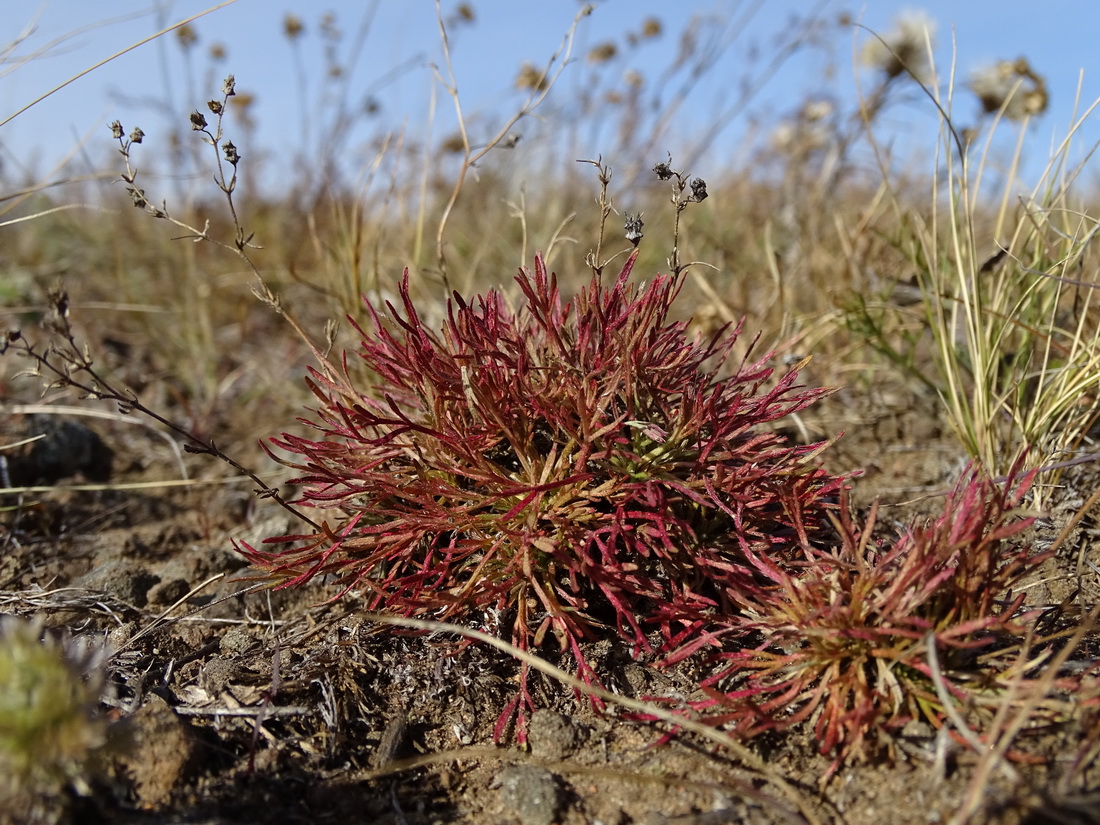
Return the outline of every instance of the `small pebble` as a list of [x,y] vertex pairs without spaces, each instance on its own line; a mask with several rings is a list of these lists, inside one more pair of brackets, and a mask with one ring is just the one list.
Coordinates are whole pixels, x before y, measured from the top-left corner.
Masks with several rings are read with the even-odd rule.
[[584,738],[583,732],[570,717],[548,709],[541,709],[534,712],[529,722],[528,742],[535,757],[548,760],[560,760],[568,757],[580,746]]
[[552,772],[536,766],[518,765],[505,768],[500,775],[500,799],[506,811],[510,812],[518,822],[528,825],[554,825],[561,803],[561,788],[557,777]]
[[223,656],[230,657],[240,655],[248,651],[256,644],[256,640],[247,630],[239,626],[234,626],[223,635],[219,643],[219,651]]

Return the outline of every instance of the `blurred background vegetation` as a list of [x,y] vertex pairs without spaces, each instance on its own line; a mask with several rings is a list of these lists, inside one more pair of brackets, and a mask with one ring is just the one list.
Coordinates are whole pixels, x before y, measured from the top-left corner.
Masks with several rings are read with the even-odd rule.
[[[827,3],[781,23],[767,39],[740,40],[751,14],[698,14],[674,30],[658,16],[640,17],[614,39],[584,39],[584,7],[551,53],[532,54],[499,82],[501,97],[484,110],[466,110],[454,54],[473,48],[483,11],[473,2],[443,5],[436,14],[435,82],[420,120],[398,120],[370,95],[350,94],[349,79],[370,29],[371,18],[284,15],[277,48],[293,66],[296,89],[265,89],[263,77],[240,79],[223,115],[205,134],[194,130],[192,111],[205,113],[235,66],[222,41],[199,34],[219,13],[180,25],[172,18],[153,47],[177,52],[167,96],[150,105],[135,89],[120,97],[115,115],[129,138],[137,127],[149,134],[127,151],[146,201],[135,209],[119,176],[126,167],[106,126],[74,149],[75,160],[49,171],[6,163],[0,186],[0,308],[6,326],[33,330],[48,287],[61,278],[70,294],[73,323],[101,367],[198,436],[247,445],[288,425],[307,398],[301,376],[313,357],[299,335],[253,293],[257,273],[316,342],[342,350],[357,344],[343,318],[361,313],[361,295],[391,301],[406,266],[424,316],[442,318],[447,294],[509,288],[515,270],[543,251],[569,291],[587,280],[602,221],[595,166],[576,161],[601,159],[612,171],[604,257],[629,247],[620,230],[626,213],[643,213],[640,273],[667,271],[674,237],[670,187],[650,171],[660,161],[705,181],[711,196],[684,215],[675,238],[680,261],[693,261],[679,309],[705,332],[741,317],[781,359],[815,356],[806,381],[852,388],[868,400],[934,398],[965,449],[1004,470],[1026,446],[1041,461],[1059,461],[1083,447],[1096,412],[1091,188],[1078,181],[1092,150],[1075,146],[1076,116],[1045,167],[1024,144],[1049,107],[1051,81],[1021,56],[964,71],[936,63],[944,27],[924,14],[905,14],[877,33]],[[756,108],[774,74],[808,51],[830,75],[856,74],[858,99],[817,93]],[[691,89],[739,49],[743,54],[724,109],[684,111]],[[18,362],[1,361],[0,402],[37,402],[40,384],[12,381]],[[215,181],[227,140],[239,151],[233,215]],[[938,122],[939,138],[917,146],[896,128],[909,110]],[[259,99],[293,95],[297,117],[261,129]],[[635,68],[649,41],[675,42],[665,64]],[[260,132],[286,135],[277,153],[263,147]],[[245,259],[231,252],[237,234],[250,239]],[[725,127],[738,118],[744,127],[732,147]],[[1,56],[14,71],[19,40]],[[1056,412],[1024,421],[1036,403]],[[197,231],[189,232],[149,214],[160,212]]]

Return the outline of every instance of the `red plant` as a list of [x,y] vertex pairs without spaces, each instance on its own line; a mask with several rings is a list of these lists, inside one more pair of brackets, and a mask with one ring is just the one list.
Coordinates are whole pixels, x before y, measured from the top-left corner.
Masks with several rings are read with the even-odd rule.
[[[662,275],[642,287],[628,281],[636,256],[631,256],[609,289],[597,278],[571,302],[564,303],[541,258],[516,278],[527,302],[514,314],[495,290],[469,304],[456,293],[441,334],[427,330],[410,299],[407,271],[401,287],[403,312],[387,303],[391,323],[372,305],[359,356],[376,378],[363,393],[353,386],[347,367],[312,370],[309,385],[321,404],[309,425],[322,433],[318,440],[285,433],[271,442],[296,459],[278,459],[300,472],[301,504],[329,511],[333,522],[317,533],[266,539],[279,550],[243,549],[249,559],[285,588],[331,573],[344,588],[365,591],[370,609],[454,618],[502,610],[515,644],[524,649],[540,645],[549,631],[574,658],[581,678],[594,681],[579,644],[613,629],[639,651],[651,649],[651,633],[669,650],[732,614],[744,593],[760,589],[759,575],[750,561],[808,545],[843,483],[810,464],[822,444],[791,447],[760,427],[798,411],[830,391],[800,387],[792,370],[773,383],[767,356],[750,362],[747,354],[729,377],[719,377],[740,334],[740,326],[701,341],[667,316],[683,280]],[[516,701],[531,706],[524,687]]]
[[[838,521],[840,547],[829,552],[808,548],[800,566],[782,565],[750,549],[756,567],[773,585],[740,596],[746,625],[763,637],[757,647],[720,654],[726,666],[703,684],[712,697],[698,708],[725,708],[721,719],[743,735],[787,728],[810,719],[821,754],[838,751],[840,757],[863,756],[866,741],[874,732],[899,727],[910,718],[922,718],[939,727],[945,714],[937,681],[960,706],[966,704],[965,674],[978,675],[977,656],[1010,635],[1024,634],[1031,614],[1020,614],[1024,596],[1013,589],[1046,555],[1010,541],[1034,521],[1017,512],[1034,474],[998,486],[972,467],[946,501],[943,512],[928,526],[912,527],[887,546],[871,540],[876,510],[861,529],[856,527],[845,505]],[[941,673],[932,672],[933,660]]]

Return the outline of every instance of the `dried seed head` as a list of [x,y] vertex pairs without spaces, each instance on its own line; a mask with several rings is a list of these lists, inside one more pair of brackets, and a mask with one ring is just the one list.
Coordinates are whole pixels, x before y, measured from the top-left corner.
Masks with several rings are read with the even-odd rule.
[[548,86],[546,73],[526,61],[521,68],[520,72],[515,82],[516,87],[520,89],[528,89],[539,92],[545,91]]
[[449,154],[456,154],[466,152],[466,144],[461,134],[457,132],[451,134],[442,141],[440,145],[440,150]]
[[690,183],[690,187],[692,192],[691,199],[695,202],[700,202],[704,200],[709,196],[706,188],[706,184],[704,180],[700,178],[695,178]]
[[148,206],[148,201],[146,200],[144,190],[134,187],[129,187],[127,191],[129,192],[135,207],[142,208]]
[[230,141],[226,141],[222,147],[225,158],[228,162],[234,166],[238,164],[241,158],[235,145]]
[[299,17],[292,13],[288,13],[284,16],[283,25],[284,36],[293,41],[297,39],[304,31],[304,25]]
[[833,112],[835,107],[831,101],[824,99],[808,100],[803,106],[800,112],[800,118],[809,123],[815,123],[823,120],[829,117]]
[[626,213],[625,220],[625,237],[632,245],[636,247],[642,238],[644,223],[642,219],[642,213]]
[[614,42],[606,41],[595,46],[588,52],[587,59],[588,63],[601,63],[606,62],[614,58],[618,54],[618,50]]
[[70,300],[67,291],[63,288],[62,284],[59,280],[49,288],[48,295],[48,299],[51,306],[52,314],[58,322],[63,322],[68,319],[70,311]]
[[985,113],[993,113],[1003,110],[1005,117],[1018,120],[1044,112],[1049,102],[1049,95],[1045,79],[1033,70],[1026,58],[1021,57],[1014,61],[1002,60],[990,66],[983,67],[972,74],[968,85],[978,98]]
[[177,40],[182,48],[189,49],[198,41],[198,35],[195,29],[187,23],[179,27],[176,31]]
[[144,137],[144,132],[139,127],[135,127],[130,134],[129,139],[132,144],[141,144]]
[[225,96],[232,96],[236,94],[235,89],[235,77],[233,74],[229,74],[223,82],[222,91]]
[[923,80],[929,76],[931,69],[929,61],[929,46],[935,34],[936,22],[923,12],[904,12],[896,19],[892,30],[868,40],[863,49],[863,59],[866,64],[877,69],[890,79],[909,73],[918,80]]
[[215,115],[221,115],[224,110],[223,104],[219,101],[215,100],[210,100],[207,104],[211,112]]
[[674,173],[669,163],[665,162],[657,163],[653,168],[653,171],[661,181],[672,179]]
[[194,131],[201,131],[206,129],[208,124],[203,114],[196,110],[191,113],[190,118],[190,122]]
[[124,134],[124,131],[120,121],[116,120],[109,124],[113,138],[121,140]]

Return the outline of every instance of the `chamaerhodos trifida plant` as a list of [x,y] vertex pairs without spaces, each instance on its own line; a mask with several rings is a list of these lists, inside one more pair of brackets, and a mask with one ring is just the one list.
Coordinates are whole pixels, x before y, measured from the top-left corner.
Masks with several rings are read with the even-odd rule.
[[752,550],[758,569],[772,584],[741,595],[743,626],[759,634],[758,645],[717,654],[723,663],[701,686],[711,696],[694,707],[744,736],[810,722],[819,751],[844,757],[867,757],[868,743],[877,744],[880,732],[900,729],[908,720],[922,720],[940,728],[957,706],[979,719],[1002,700],[1014,654],[997,655],[1032,632],[1039,611],[1025,611],[1022,583],[1052,552],[1039,552],[1020,536],[1035,520],[1020,508],[1036,473],[1015,473],[998,484],[973,465],[946,498],[942,512],[925,524],[910,524],[896,539],[874,538],[877,505],[862,526],[855,523],[845,501],[836,520],[839,540],[835,548],[806,547],[801,563],[780,564]]
[[[819,469],[814,459],[825,443],[791,447],[765,426],[805,408],[830,390],[799,387],[794,369],[774,380],[769,355],[750,361],[753,346],[723,378],[742,327],[724,328],[708,339],[688,334],[686,323],[668,318],[683,278],[662,275],[641,286],[630,280],[636,252],[609,287],[597,276],[568,303],[540,257],[516,278],[526,302],[514,312],[497,290],[469,302],[455,294],[440,334],[427,329],[411,301],[407,270],[400,290],[404,312],[387,302],[389,322],[371,302],[359,356],[375,379],[364,391],[353,385],[347,364],[312,369],[308,383],[321,404],[307,424],[320,432],[318,440],[286,433],[271,440],[304,488],[299,503],[331,514],[317,533],[269,538],[265,550],[244,546],[248,559],[284,588],[332,574],[346,591],[361,590],[370,609],[457,619],[497,610],[521,650],[540,646],[549,632],[575,660],[582,680],[597,681],[582,653],[581,642],[616,632],[639,652],[695,645],[704,628],[728,627],[743,594],[764,584],[752,559],[798,553],[821,528],[844,481]],[[522,687],[506,714],[532,702]]]

